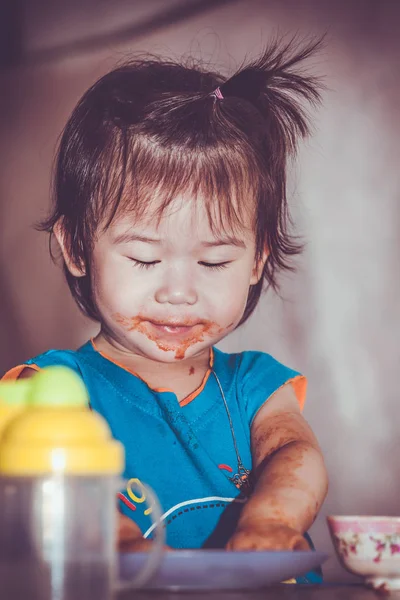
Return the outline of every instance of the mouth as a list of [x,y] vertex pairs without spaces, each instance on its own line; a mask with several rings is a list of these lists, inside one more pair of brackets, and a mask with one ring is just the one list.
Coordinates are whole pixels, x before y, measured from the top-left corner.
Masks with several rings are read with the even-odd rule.
[[183,359],[188,348],[213,337],[219,334],[224,330],[213,321],[197,319],[192,317],[184,317],[179,320],[171,318],[164,320],[153,319],[143,315],[128,318],[118,313],[115,316],[116,322],[129,332],[136,330],[155,343],[162,350],[168,352],[170,351],[175,352],[175,358],[179,360]]
[[172,322],[170,321],[164,322],[149,320],[149,324],[156,330],[162,333],[176,336],[183,335],[190,333],[193,329],[193,328],[203,324],[199,321]]

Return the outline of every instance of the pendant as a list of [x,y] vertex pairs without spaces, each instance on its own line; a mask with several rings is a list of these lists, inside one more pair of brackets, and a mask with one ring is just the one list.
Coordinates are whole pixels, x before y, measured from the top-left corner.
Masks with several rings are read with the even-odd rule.
[[229,479],[241,493],[246,497],[250,497],[253,488],[251,478],[251,472],[246,469],[243,465],[239,465],[238,472]]

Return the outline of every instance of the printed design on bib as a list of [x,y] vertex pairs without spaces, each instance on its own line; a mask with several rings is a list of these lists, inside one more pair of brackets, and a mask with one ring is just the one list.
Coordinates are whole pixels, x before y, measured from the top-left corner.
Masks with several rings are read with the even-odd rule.
[[[178,519],[187,517],[191,515],[213,511],[223,514],[228,505],[243,505],[247,500],[247,496],[241,493],[238,497],[228,497],[215,495],[211,496],[185,499],[175,504],[163,513],[161,517],[161,521],[166,528]],[[126,484],[126,490],[118,492],[118,499],[129,509],[137,515],[143,514],[145,516],[151,515],[153,511],[153,506],[147,500],[146,488],[139,478],[134,477],[129,479]],[[234,470],[230,465],[222,463],[217,466],[220,470],[225,472],[227,478],[240,490],[240,486],[236,484],[232,477]],[[144,538],[149,537],[157,525],[154,522],[143,534]]]
[[[127,483],[126,488],[126,495],[120,491],[118,494],[118,499],[126,505],[130,510],[135,511],[139,509],[143,504],[143,514],[146,516],[150,515],[153,511],[153,507],[146,504],[147,496],[145,487],[139,478],[130,478]],[[233,471],[232,467],[226,464],[219,464],[218,468],[231,474]],[[188,501],[189,503],[204,502],[206,499],[195,499]],[[170,510],[182,506],[178,504]],[[232,497],[224,500],[232,501]],[[190,510],[196,510],[193,506]],[[189,509],[184,511],[184,512],[188,512]],[[200,505],[198,509],[202,508]],[[207,508],[204,505],[203,508]]]
[[219,464],[218,467],[220,470],[229,471],[227,472],[232,473],[233,471],[232,467],[228,466],[230,465],[223,464]]
[[[145,507],[143,511],[144,515],[150,515],[153,511],[153,507],[147,505],[146,500],[147,499],[146,490],[140,479],[136,478],[131,478],[127,483],[126,489],[126,493],[129,498],[128,498],[121,492],[118,493],[118,498],[129,508],[133,511],[136,511],[138,507],[135,505],[141,505],[145,502]],[[133,486],[136,489],[133,492]],[[138,492],[141,492],[139,497]]]
[[[160,521],[164,523],[164,526],[168,526],[178,518],[202,511],[215,510],[222,513],[228,505],[242,505],[248,500],[242,496],[236,497],[208,496],[198,498],[188,499],[174,505],[162,514]],[[153,511],[153,506],[146,503],[147,498],[146,489],[142,482],[137,478],[132,478],[127,481],[126,488],[126,492],[118,492],[118,499],[134,512],[142,510],[145,516],[151,515]],[[154,522],[143,535],[145,539],[152,533],[156,526]],[[233,469],[227,465],[221,465],[227,472],[232,473]]]
[[[161,516],[161,522],[165,521],[166,526],[172,522],[172,521],[181,516],[192,511],[196,511],[211,508],[223,508],[232,503],[244,504],[248,499],[243,498],[232,498],[226,497],[212,496],[210,497],[200,498],[189,500],[179,503],[172,507]],[[148,537],[156,527],[156,524],[152,524],[143,535],[144,539]]]

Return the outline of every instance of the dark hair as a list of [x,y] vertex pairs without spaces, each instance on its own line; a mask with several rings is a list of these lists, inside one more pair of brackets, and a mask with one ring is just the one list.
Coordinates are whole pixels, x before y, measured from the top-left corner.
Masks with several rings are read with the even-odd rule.
[[[281,46],[276,41],[268,47],[259,59],[244,66],[225,82],[220,74],[203,70],[197,65],[184,65],[152,58],[132,61],[112,71],[100,79],[84,94],[65,127],[58,150],[54,182],[54,205],[50,217],[38,227],[51,233],[56,223],[61,219],[67,247],[74,262],[84,267],[86,276],[75,278],[64,265],[64,271],[73,296],[85,314],[99,321],[99,315],[92,298],[90,267],[94,237],[99,226],[107,228],[119,210],[133,211],[140,219],[155,192],[162,191],[162,198],[156,211],[159,217],[178,192],[188,191],[196,197],[199,192],[205,200],[211,227],[239,226],[245,211],[253,210],[257,257],[261,257],[266,246],[270,252],[260,282],[250,288],[242,323],[250,316],[259,301],[264,282],[277,289],[277,271],[291,268],[289,258],[300,251],[300,244],[289,232],[290,221],[286,195],[286,169],[288,157],[295,153],[298,139],[309,133],[307,116],[301,105],[302,99],[315,104],[320,100],[318,79],[294,70],[318,49],[321,43],[314,41],[299,49],[294,40]],[[221,94],[213,93],[219,87]]]

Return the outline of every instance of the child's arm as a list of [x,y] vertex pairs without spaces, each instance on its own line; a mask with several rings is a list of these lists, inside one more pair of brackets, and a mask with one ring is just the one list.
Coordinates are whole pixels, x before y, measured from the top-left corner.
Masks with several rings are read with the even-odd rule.
[[133,521],[118,511],[118,524],[117,543],[119,552],[145,552],[150,551],[153,543],[153,540],[144,539],[140,529]]
[[[118,551],[123,553],[130,552],[150,552],[155,544],[154,540],[150,539],[145,539],[136,523],[129,518],[118,511],[118,520],[117,547]],[[172,550],[172,548],[164,544],[164,551]]]
[[288,549],[308,549],[308,545],[302,535],[311,526],[326,496],[328,484],[328,480],[323,458],[317,441],[311,429],[301,414],[295,394],[291,385],[286,385],[273,395],[257,414],[251,429],[251,439],[253,462],[253,471],[256,481],[254,492],[244,507],[236,531],[227,544],[228,550],[267,549],[283,550]]

